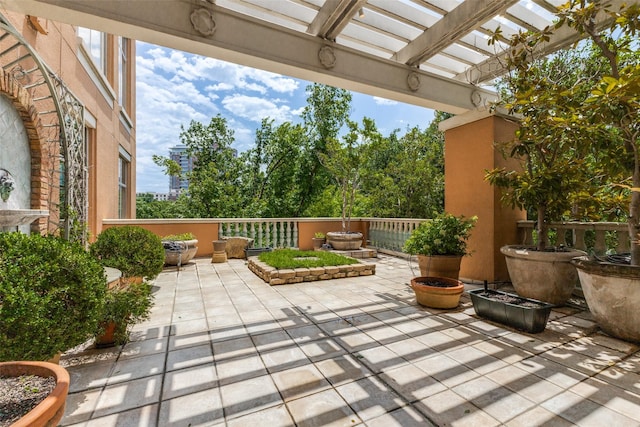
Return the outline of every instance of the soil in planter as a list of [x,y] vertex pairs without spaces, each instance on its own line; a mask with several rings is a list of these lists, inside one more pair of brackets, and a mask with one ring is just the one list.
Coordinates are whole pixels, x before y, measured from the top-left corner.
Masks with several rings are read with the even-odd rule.
[[546,306],[536,302],[526,300],[522,298],[517,297],[505,294],[500,294],[488,291],[484,292],[480,292],[476,294],[487,298],[493,300],[529,308],[541,308]]
[[56,379],[53,377],[43,377],[31,375],[24,375],[16,377],[0,377],[0,427],[8,427],[17,421],[40,403],[53,391],[56,386]]
[[416,280],[415,283],[423,285],[441,288],[445,288],[454,287],[458,285],[446,282],[440,281],[435,280],[421,281]]

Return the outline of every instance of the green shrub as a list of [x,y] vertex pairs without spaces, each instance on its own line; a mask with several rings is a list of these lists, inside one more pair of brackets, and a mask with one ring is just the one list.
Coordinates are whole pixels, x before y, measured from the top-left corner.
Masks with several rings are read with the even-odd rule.
[[0,233],[0,361],[17,360],[46,360],[58,353],[85,342],[94,334],[102,314],[106,287],[106,277],[101,264],[81,246],[55,237],[44,237],[37,234],[28,235],[13,233]]
[[302,251],[294,249],[278,249],[270,252],[264,252],[259,255],[259,260],[267,264],[272,267],[280,269],[302,268],[333,266],[357,264],[358,260],[330,252],[320,251]]
[[462,216],[458,217],[447,213],[436,216],[436,218],[421,223],[411,234],[405,243],[403,248],[404,252],[414,255],[467,255],[466,251],[467,241],[470,236],[470,231],[474,227],[477,217],[466,219]]
[[111,227],[101,232],[90,248],[91,254],[98,258],[104,266],[120,269],[124,277],[145,277],[151,279],[155,278],[162,270],[165,258],[165,252],[160,238],[150,231],[137,226]]
[[130,326],[148,319],[150,315],[150,310],[153,304],[153,296],[151,293],[151,286],[145,282],[140,283],[130,283],[107,290],[106,301],[104,313],[98,329],[96,335],[100,335],[104,333],[104,329],[108,323],[112,322],[116,324],[114,335],[115,339],[115,343],[119,345],[124,344],[128,341]]
[[194,240],[195,236],[190,232],[186,232],[188,233],[175,234],[164,236],[163,236],[161,240],[164,241],[175,241],[190,240]]

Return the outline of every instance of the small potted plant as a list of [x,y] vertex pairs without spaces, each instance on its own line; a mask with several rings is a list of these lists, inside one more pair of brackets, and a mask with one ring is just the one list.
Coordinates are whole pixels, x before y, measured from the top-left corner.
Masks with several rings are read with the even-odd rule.
[[119,269],[125,281],[131,281],[142,282],[142,278],[153,279],[162,271],[165,259],[165,251],[160,238],[152,232],[137,226],[124,226],[107,228],[99,234],[96,240],[90,247],[90,251],[104,266]]
[[151,286],[145,282],[140,283],[122,283],[108,290],[106,296],[104,312],[96,334],[95,344],[97,348],[102,348],[125,344],[128,340],[131,326],[148,319],[153,302],[153,296],[151,292]]
[[461,258],[467,254],[467,243],[472,229],[477,221],[477,217],[466,218],[462,216],[457,217],[448,213],[442,213],[435,218],[420,224],[411,234],[404,245],[403,251],[412,255],[417,255],[421,276],[450,277],[458,280]]
[[191,261],[196,255],[198,249],[197,245],[198,241],[192,233],[188,232],[187,233],[167,235],[161,238],[165,253],[165,265],[182,265]]
[[314,251],[315,250],[320,249],[325,242],[326,240],[326,236],[324,233],[320,232],[316,232],[315,234],[314,232],[314,237],[312,238]]
[[404,246],[404,251],[413,255],[417,255],[421,273],[421,277],[416,277],[411,280],[411,286],[414,291],[418,303],[428,307],[445,309],[458,307],[460,297],[464,289],[463,283],[458,280],[461,259],[467,252],[467,241],[470,236],[470,232],[478,217],[466,218],[462,216],[457,217],[451,214],[444,213],[431,220],[422,223],[414,230]]

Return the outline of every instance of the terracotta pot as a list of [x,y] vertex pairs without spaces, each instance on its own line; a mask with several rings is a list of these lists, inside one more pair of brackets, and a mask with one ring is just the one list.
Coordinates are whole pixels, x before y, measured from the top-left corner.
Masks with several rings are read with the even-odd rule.
[[320,249],[325,242],[325,238],[318,238],[314,237],[313,239],[312,237],[313,247],[315,249]]
[[115,336],[116,322],[108,322],[105,327],[103,334],[95,337],[95,344],[96,348],[107,348],[115,346]]
[[[417,301],[421,305],[432,308],[449,309],[458,307],[460,297],[464,290],[464,285],[460,280],[443,277],[416,277],[411,280],[411,286],[414,291]],[[429,281],[435,281],[447,283],[449,286],[445,287],[431,286],[419,282],[427,282]]]
[[444,277],[458,279],[462,255],[434,255],[430,256],[426,255],[418,255],[418,263],[421,276],[440,277]]
[[538,251],[531,247],[513,246],[502,246],[501,251],[505,256],[509,274],[512,284],[518,295],[556,305],[563,305],[568,300],[579,283],[577,271],[571,263],[573,258],[585,255],[585,252],[577,250],[569,250],[565,252]]
[[62,418],[64,414],[66,400],[69,388],[70,377],[68,371],[64,368],[58,365],[46,362],[33,362],[22,361],[18,362],[0,362],[0,376],[9,376],[13,377],[23,375],[35,375],[43,377],[53,376],[56,380],[56,386],[52,392],[42,402],[12,425],[12,427],[33,427],[56,426]]
[[586,256],[572,260],[572,264],[576,267],[588,307],[599,326],[606,332],[615,337],[634,342],[640,342],[640,266],[635,266],[602,262]]
[[339,250],[356,250],[360,248],[362,244],[363,234],[359,232],[327,232],[326,235],[327,244],[328,242],[334,249]]

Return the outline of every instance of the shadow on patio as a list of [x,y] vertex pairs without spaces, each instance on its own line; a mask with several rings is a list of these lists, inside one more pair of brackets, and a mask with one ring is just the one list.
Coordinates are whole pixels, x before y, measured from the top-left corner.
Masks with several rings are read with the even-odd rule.
[[180,270],[166,269],[155,281],[156,302],[150,321],[136,326],[131,342],[122,348],[102,350],[83,348],[64,354],[62,362],[73,378],[63,425],[216,426],[286,426],[365,425],[369,426],[454,425],[640,425],[640,353],[635,345],[600,334],[588,311],[573,306],[555,309],[544,333],[533,335],[517,332],[476,317],[467,295],[458,310],[444,311],[418,307],[408,283],[413,274],[405,260],[383,256],[377,259],[376,275],[271,287],[250,272],[242,259],[212,265],[209,259],[198,259]]

